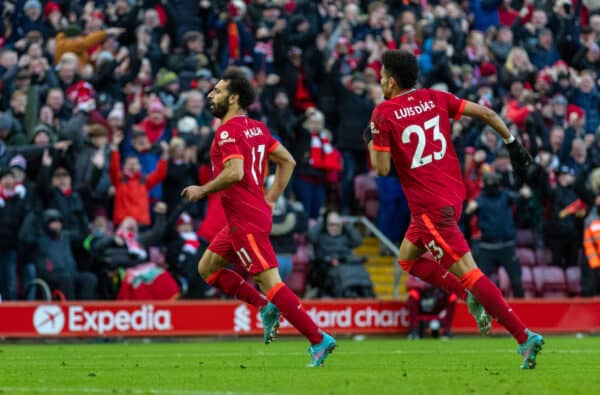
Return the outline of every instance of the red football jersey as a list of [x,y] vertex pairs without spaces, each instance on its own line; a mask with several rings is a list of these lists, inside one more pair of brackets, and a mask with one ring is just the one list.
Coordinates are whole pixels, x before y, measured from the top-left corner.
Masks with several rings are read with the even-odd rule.
[[450,118],[459,119],[467,102],[449,93],[428,89],[419,89],[410,91],[385,101],[377,106],[373,112],[371,122],[373,141],[373,149],[390,153],[413,215],[441,207],[461,205],[465,197],[465,190],[460,165],[452,142]]
[[263,123],[244,116],[235,116],[217,129],[211,147],[211,159],[214,176],[218,175],[223,170],[225,161],[234,158],[241,158],[244,162],[244,175],[241,181],[221,191],[221,200],[232,233],[242,232],[247,233],[270,233],[272,225],[272,210],[266,202],[263,187],[269,154],[275,150],[279,143],[272,137],[267,128]]

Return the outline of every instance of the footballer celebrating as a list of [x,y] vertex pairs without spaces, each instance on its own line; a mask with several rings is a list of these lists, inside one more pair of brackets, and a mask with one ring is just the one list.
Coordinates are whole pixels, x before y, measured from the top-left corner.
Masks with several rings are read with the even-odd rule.
[[[246,117],[246,110],[254,101],[255,95],[253,87],[242,71],[231,67],[224,74],[208,96],[212,114],[221,120],[221,126],[216,130],[210,152],[215,179],[203,185],[186,187],[181,194],[191,201],[197,201],[212,193],[219,192],[226,216],[228,225],[217,234],[200,260],[198,267],[200,275],[210,284],[221,289],[227,294],[253,305],[259,309],[263,322],[265,343],[270,343],[279,329],[279,312],[312,343],[309,350],[312,360],[310,366],[322,366],[324,361],[336,346],[335,340],[319,329],[302,307],[298,298],[282,281],[279,275],[276,257],[269,238],[272,225],[272,207],[289,182],[296,162],[289,152],[271,136],[264,123]],[[266,297],[249,284],[237,272],[224,268],[230,262],[236,263],[253,276]],[[263,182],[269,160],[276,164],[275,181],[266,196],[263,191]]]
[[[445,92],[428,89],[415,89],[419,71],[416,58],[412,53],[399,50],[385,51],[382,57],[381,86],[386,100],[374,109],[367,139],[374,166],[378,175],[387,175],[390,171],[392,161],[406,195],[411,213],[411,222],[400,247],[399,262],[403,269],[439,287],[448,289],[451,282],[457,282],[449,272],[456,276],[462,287],[470,292],[471,300],[467,298],[469,309],[475,317],[482,332],[489,330],[488,313],[509,331],[519,344],[517,350],[523,359],[521,369],[535,369],[537,355],[544,342],[542,336],[528,330],[504,300],[500,291],[492,281],[484,275],[476,265],[468,245],[457,224],[461,214],[465,191],[460,165],[452,143],[450,119],[458,120],[463,115],[479,119],[489,125],[503,138],[510,155],[513,166],[517,171],[524,172],[532,160],[528,152],[510,133],[502,119],[492,110]],[[421,256],[428,250],[437,262]]]

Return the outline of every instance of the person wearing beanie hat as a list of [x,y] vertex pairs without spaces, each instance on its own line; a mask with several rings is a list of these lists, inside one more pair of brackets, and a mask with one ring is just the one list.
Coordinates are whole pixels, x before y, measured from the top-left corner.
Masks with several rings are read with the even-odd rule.
[[42,5],[40,1],[36,0],[30,0],[26,1],[23,7],[23,10],[26,11],[34,8],[34,9],[41,11],[42,7]]
[[56,12],[60,14],[62,14],[59,4],[53,1],[49,1],[44,7],[44,13],[49,19],[51,15]]
[[178,82],[178,78],[176,73],[166,69],[160,69],[157,75],[156,82],[156,87],[159,88],[164,88],[168,85]]
[[496,67],[493,63],[489,62],[485,62],[481,64],[480,69],[480,73],[482,77],[489,77],[495,75],[497,71]]
[[580,120],[585,120],[585,111],[580,107],[574,104],[568,104],[566,110],[566,116],[567,120],[569,123]]
[[23,170],[24,172],[27,168],[27,161],[23,155],[19,154],[17,155],[16,155],[10,160],[9,165],[11,169],[17,168]]
[[23,155],[19,154],[11,159],[9,163],[10,169],[15,179],[15,193],[19,194],[23,198],[27,198],[27,206],[30,207],[33,203],[34,198],[32,194],[28,195],[27,191],[32,189],[32,183],[27,180],[27,176],[26,172],[27,166],[27,161]]

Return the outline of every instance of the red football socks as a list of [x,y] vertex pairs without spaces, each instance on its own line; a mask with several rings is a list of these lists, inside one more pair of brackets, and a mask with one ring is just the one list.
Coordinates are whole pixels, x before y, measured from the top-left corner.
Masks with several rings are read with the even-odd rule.
[[271,288],[267,293],[267,297],[280,311],[287,320],[309,340],[312,345],[318,344],[322,341],[323,337],[319,329],[307,313],[302,306],[300,301],[293,291],[288,288],[282,281]]
[[268,302],[266,297],[247,282],[236,272],[228,269],[221,269],[207,278],[206,282],[212,286],[219,288],[228,295],[252,305],[260,309],[265,306]]
[[478,269],[474,269],[462,277],[461,281],[465,287],[471,291],[473,295],[486,310],[490,314],[502,325],[506,328],[517,341],[520,345],[527,340],[527,336],[524,325],[512,309],[506,302],[497,286]]
[[436,287],[448,292],[457,295],[461,300],[466,300],[467,294],[466,289],[456,277],[456,276],[446,270],[439,264],[433,260],[425,257],[421,257],[412,261],[400,261],[401,266],[405,269],[408,268],[409,273]]

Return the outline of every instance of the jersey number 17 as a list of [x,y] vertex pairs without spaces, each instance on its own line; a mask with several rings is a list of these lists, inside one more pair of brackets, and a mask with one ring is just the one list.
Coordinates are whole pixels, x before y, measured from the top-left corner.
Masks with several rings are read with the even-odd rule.
[[[256,147],[253,147],[251,152],[252,158],[251,172],[253,177],[255,181],[258,186],[262,185],[262,179],[263,163],[265,151],[265,145],[261,144]],[[257,161],[257,156],[258,158],[258,164]]]

